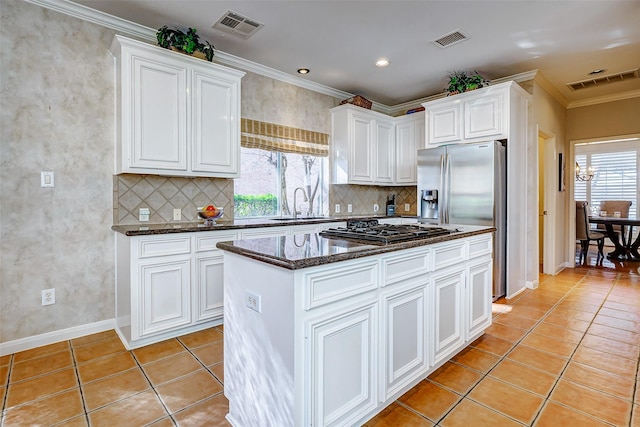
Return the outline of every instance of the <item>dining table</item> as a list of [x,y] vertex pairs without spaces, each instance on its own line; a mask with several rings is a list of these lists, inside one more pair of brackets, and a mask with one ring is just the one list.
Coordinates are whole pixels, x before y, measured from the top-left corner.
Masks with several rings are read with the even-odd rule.
[[[589,223],[596,224],[604,224],[607,236],[615,246],[614,251],[609,253],[608,257],[612,259],[625,260],[640,261],[640,254],[638,250],[640,246],[640,232],[634,240],[634,227],[640,226],[640,217],[636,217],[622,218],[614,216],[589,216]],[[614,230],[614,225],[620,226],[620,232]]]

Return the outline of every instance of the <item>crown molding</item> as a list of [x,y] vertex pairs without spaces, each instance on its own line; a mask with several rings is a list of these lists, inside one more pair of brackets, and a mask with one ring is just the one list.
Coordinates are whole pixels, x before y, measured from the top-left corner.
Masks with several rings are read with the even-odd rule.
[[73,2],[68,0],[24,0],[24,1],[58,12],[90,22],[110,28],[119,32],[123,32],[141,39],[156,42],[155,34],[156,30],[130,21],[107,14]]
[[545,78],[541,72],[538,72],[533,80],[537,83],[553,98],[561,105],[565,108],[568,108],[569,102],[549,81]]
[[[154,44],[156,43],[156,29],[144,26],[67,0],[23,0],[30,3],[112,29],[119,33],[124,33]],[[216,50],[215,57],[216,62],[268,77],[336,98],[342,99],[351,98],[353,94],[335,89],[327,86],[309,81],[271,68],[221,51]],[[388,108],[380,104],[376,104],[383,109]]]
[[595,105],[605,103],[628,99],[640,97],[640,90],[635,90],[609,95],[582,100],[570,102],[567,108],[569,109],[582,107]]
[[[150,43],[156,44],[156,30],[73,2],[69,0],[23,0],[25,1],[55,11],[112,29],[119,33],[124,33]],[[216,62],[264,76],[339,99],[346,99],[355,95],[339,90],[279,71],[274,69],[227,53],[217,50],[215,54]],[[492,80],[493,85],[509,81],[521,82],[531,80],[535,80],[555,99],[566,108],[575,108],[626,99],[640,96],[640,90],[632,91],[619,94],[571,102],[567,101],[553,85],[537,70],[527,72]],[[409,109],[419,107],[422,103],[445,97],[444,92],[434,95],[391,106],[374,102],[371,109],[388,115],[396,115]]]

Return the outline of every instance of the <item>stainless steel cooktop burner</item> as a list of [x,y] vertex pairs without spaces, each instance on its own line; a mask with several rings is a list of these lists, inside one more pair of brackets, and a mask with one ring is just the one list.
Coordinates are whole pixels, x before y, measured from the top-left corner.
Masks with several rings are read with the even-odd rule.
[[377,219],[372,220],[352,220],[347,222],[347,226],[327,229],[320,232],[319,234],[324,237],[338,239],[348,239],[382,243],[391,243],[430,238],[447,235],[458,230],[439,227],[428,227],[410,224],[400,225],[395,225],[379,224]]

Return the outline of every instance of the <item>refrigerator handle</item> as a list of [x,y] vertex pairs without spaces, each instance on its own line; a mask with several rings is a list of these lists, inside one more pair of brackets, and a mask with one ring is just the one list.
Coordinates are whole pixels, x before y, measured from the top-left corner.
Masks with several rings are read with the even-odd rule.
[[444,174],[443,172],[444,180],[444,188],[443,186],[444,191],[443,210],[443,223],[448,224],[449,222],[449,208],[450,176],[449,178],[450,170],[450,156],[448,153],[444,155]]
[[445,213],[446,199],[446,189],[444,186],[446,182],[445,174],[446,172],[446,158],[447,154],[441,154],[440,159],[440,184],[439,186],[440,190],[438,211],[438,222],[442,223],[446,222],[444,217]]

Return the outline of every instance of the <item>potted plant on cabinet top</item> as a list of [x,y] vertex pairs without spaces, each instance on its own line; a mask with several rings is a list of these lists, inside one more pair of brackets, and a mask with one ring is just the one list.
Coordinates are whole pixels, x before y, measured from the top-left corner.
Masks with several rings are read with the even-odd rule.
[[193,56],[212,61],[214,54],[214,46],[207,41],[201,42],[195,28],[188,28],[186,33],[177,29],[169,29],[166,25],[157,30],[156,36],[159,46],[164,48],[183,52]]
[[488,80],[475,71],[471,74],[468,74],[464,71],[455,71],[451,73],[450,72],[448,85],[445,91],[447,91],[449,96],[484,87],[489,85],[489,80]]

